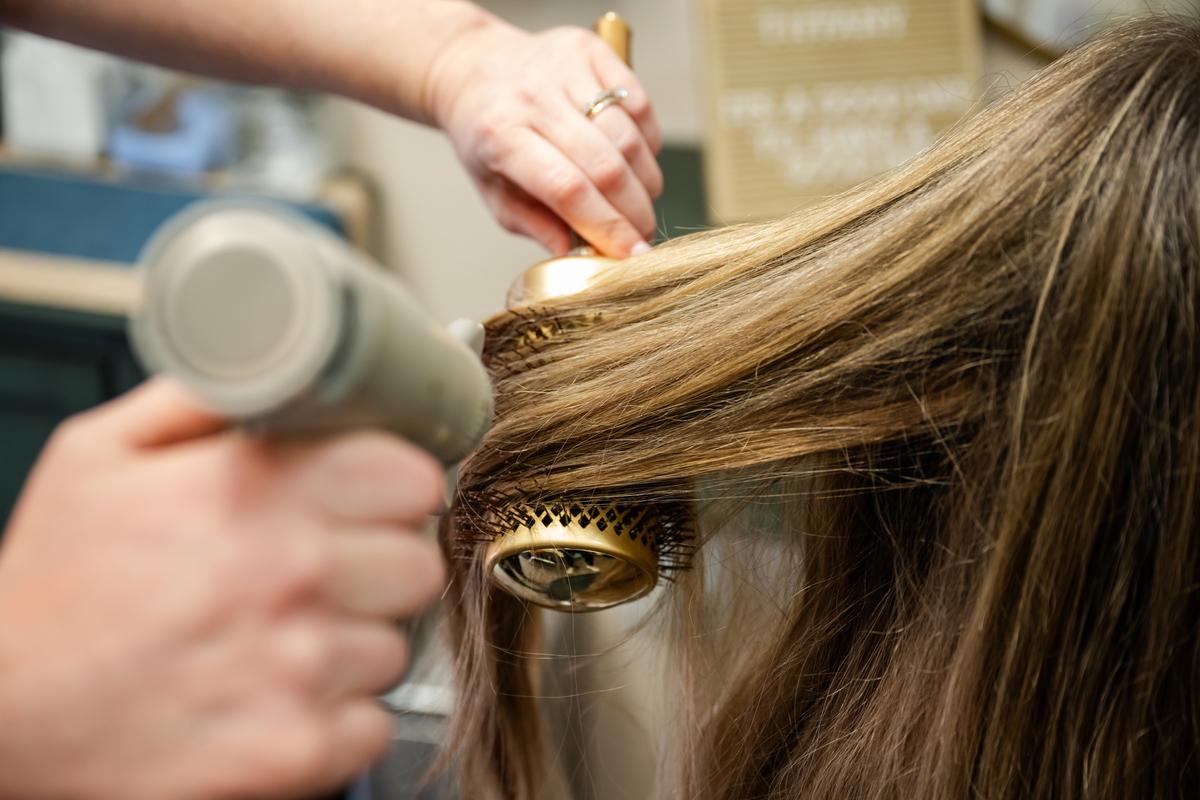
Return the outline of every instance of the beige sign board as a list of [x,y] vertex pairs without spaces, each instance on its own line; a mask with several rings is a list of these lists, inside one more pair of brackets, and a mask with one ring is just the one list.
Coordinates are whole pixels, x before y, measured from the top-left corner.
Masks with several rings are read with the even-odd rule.
[[981,36],[977,10],[971,0],[698,0],[703,4],[709,117],[706,164],[710,209],[717,223],[778,216],[848,188],[915,155],[974,106],[980,76]]

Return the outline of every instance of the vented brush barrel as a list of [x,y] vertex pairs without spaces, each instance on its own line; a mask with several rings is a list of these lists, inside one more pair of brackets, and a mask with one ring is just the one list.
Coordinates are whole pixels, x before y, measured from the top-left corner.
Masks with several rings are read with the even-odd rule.
[[[549,502],[536,501],[518,502],[494,512],[501,532],[488,547],[486,566],[499,586],[512,594],[540,606],[563,611],[595,611],[642,597],[653,589],[659,579],[662,552],[679,538],[673,515],[658,505],[568,497]],[[603,271],[617,265],[617,260],[597,255],[593,249],[585,245],[572,250],[567,256],[544,261],[531,267],[515,281],[508,295],[508,308],[535,307],[588,289]],[[596,23],[596,30],[628,64],[630,30],[620,17],[609,12]],[[548,328],[539,328],[531,334],[540,344],[551,340],[555,334]]]
[[509,531],[494,541],[489,551],[488,566],[497,582],[512,594],[545,607],[569,611],[598,610],[641,597],[653,589],[658,579],[658,530],[661,526],[653,506],[568,500],[560,503],[519,505],[509,510],[514,517]]

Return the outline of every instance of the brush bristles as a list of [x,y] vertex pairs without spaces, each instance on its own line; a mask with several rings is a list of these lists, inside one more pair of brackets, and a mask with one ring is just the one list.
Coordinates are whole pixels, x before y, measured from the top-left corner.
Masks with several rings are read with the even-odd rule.
[[[531,530],[540,525],[575,524],[601,535],[648,546],[655,554],[660,575],[669,580],[671,573],[688,568],[694,548],[693,515],[687,504],[669,501],[644,502],[596,497],[571,497],[517,498],[497,493],[489,497],[475,496],[461,500],[454,555],[467,558],[478,548],[521,529]],[[467,515],[466,508],[488,510],[484,513]]]

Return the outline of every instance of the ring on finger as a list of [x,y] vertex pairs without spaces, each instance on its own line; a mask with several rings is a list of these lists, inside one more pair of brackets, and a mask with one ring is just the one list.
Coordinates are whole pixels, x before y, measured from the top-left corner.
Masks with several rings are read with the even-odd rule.
[[618,86],[600,92],[586,105],[582,109],[583,114],[589,119],[593,119],[608,107],[623,102],[629,95],[628,89]]

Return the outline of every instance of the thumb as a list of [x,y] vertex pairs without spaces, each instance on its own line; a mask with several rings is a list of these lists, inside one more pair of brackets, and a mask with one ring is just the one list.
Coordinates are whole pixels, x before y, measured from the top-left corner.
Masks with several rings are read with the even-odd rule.
[[155,448],[211,435],[228,427],[228,421],[205,407],[178,382],[169,378],[157,377],[149,380],[122,396],[100,407],[93,412],[92,421],[114,440],[136,448]]

